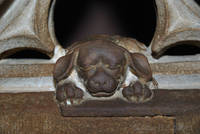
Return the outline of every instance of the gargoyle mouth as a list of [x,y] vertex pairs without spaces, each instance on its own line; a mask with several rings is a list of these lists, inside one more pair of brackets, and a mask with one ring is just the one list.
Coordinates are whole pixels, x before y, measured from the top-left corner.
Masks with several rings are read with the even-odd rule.
[[101,92],[93,93],[89,93],[94,97],[108,97],[112,96],[115,92],[116,91],[108,93],[106,92]]

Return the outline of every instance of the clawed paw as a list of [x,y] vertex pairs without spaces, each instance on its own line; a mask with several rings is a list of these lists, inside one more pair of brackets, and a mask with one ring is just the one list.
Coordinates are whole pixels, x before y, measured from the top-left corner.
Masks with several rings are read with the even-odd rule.
[[57,87],[56,92],[56,99],[61,103],[59,104],[68,105],[77,105],[82,103],[83,99],[82,100],[83,95],[83,91],[82,90],[78,88],[74,85],[70,83],[68,83]]
[[142,103],[150,100],[151,98],[152,100],[153,95],[153,91],[148,88],[148,86],[142,84],[138,81],[134,83],[129,85],[129,86],[124,88],[122,92],[123,95],[128,101],[138,103]]

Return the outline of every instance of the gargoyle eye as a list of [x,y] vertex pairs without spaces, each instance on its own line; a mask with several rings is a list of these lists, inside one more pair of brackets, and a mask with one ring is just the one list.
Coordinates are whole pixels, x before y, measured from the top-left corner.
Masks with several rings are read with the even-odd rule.
[[105,67],[113,70],[114,69],[120,69],[121,67],[121,65],[107,65],[109,64],[105,65]]
[[89,65],[91,66],[80,67],[79,65],[79,69],[83,71],[88,71],[92,69],[95,69],[97,67],[94,65]]

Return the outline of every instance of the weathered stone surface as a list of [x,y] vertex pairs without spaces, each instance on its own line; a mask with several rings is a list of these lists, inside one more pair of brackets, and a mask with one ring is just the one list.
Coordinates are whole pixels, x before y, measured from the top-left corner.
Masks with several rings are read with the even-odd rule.
[[153,53],[156,58],[160,57],[163,52],[168,48],[173,46],[176,45],[189,42],[192,45],[198,45],[199,47],[200,37],[200,18],[199,13],[200,15],[200,9],[198,5],[196,4],[194,0],[156,0],[157,10],[157,25],[155,34],[151,43],[151,48]]
[[[11,63],[11,64],[7,62],[6,63],[2,62],[0,62],[0,77],[5,77],[3,78],[12,77],[33,77],[48,76],[52,76],[53,74],[54,63],[51,63],[47,61],[43,62],[34,63],[29,60],[29,64],[28,62],[27,64],[25,60],[24,63],[20,63],[20,61],[11,61],[15,63]],[[171,75],[188,74],[200,74],[200,62],[196,61],[197,62],[191,61],[192,62],[187,61],[189,62],[182,62],[156,63],[152,63],[150,64],[152,69],[153,74],[163,74],[168,75],[173,74]]]
[[200,74],[200,63],[199,61],[193,62],[195,61],[190,61],[186,62],[177,62],[161,63],[155,63],[151,64],[151,68],[152,68],[154,74],[171,75],[179,75],[196,74]]
[[186,91],[182,90],[155,90],[154,93],[154,98],[148,102],[136,104],[137,103],[128,103],[119,99],[120,100],[102,101],[93,101],[95,100],[88,101],[80,105],[71,107],[61,106],[61,109],[62,115],[67,116],[144,116],[149,115],[147,116],[164,115],[176,115],[191,111],[199,110],[200,106],[199,102],[200,100],[200,92],[197,90],[190,90]]
[[52,34],[49,29],[49,24],[51,24],[51,15],[50,8],[52,3],[51,0],[16,0],[11,2],[10,0],[9,1],[5,0],[4,2],[3,0],[0,6],[6,8],[0,13],[2,13],[0,17],[0,58],[7,57],[5,56],[9,55],[14,52],[17,51],[24,49],[35,49],[44,53],[50,56],[53,56],[53,52],[55,43]]
[[[170,91],[166,90],[156,90],[154,99],[147,103],[143,104],[132,104],[119,100],[104,102],[101,101],[97,102],[93,101],[85,103],[78,107],[71,107],[62,109],[66,116],[131,116],[129,117],[62,117],[56,104],[54,92],[10,94],[0,94],[0,133],[4,134],[17,133],[60,133],[120,133],[127,134],[132,133],[143,134],[147,133],[182,134],[200,134],[200,111],[200,95],[199,90],[190,90],[187,91],[179,90],[174,90]],[[48,18],[52,17],[49,11],[53,11],[49,7],[56,1],[44,0],[18,0],[14,1],[10,0],[0,0],[0,58],[5,57],[13,52],[27,48],[36,49],[52,57],[54,46],[56,40],[51,33],[54,28],[48,26]],[[152,50],[157,58],[170,46],[188,42],[192,44],[199,43],[199,33],[200,23],[199,15],[200,9],[193,1],[179,0],[175,1],[171,0],[156,0],[158,11],[158,23],[155,36],[151,44]],[[55,64],[47,62],[18,64],[19,60],[14,64],[0,64],[0,78],[28,77],[37,77],[52,76],[52,71]],[[154,75],[183,75],[200,74],[199,62],[194,60],[187,62],[153,63],[151,65]],[[120,45],[128,44],[126,48],[133,49],[130,42],[125,39],[120,41],[116,40]],[[149,116],[147,117],[133,117],[135,116]],[[136,51],[138,48],[134,48]]]
[[[186,112],[193,111],[198,111],[200,107],[199,100],[200,102],[200,94],[199,90],[174,90],[170,91],[166,90],[156,90],[154,99],[146,103],[140,104],[129,103],[122,101],[118,100],[108,101],[89,101],[79,106],[68,107],[63,111],[66,116],[141,116],[170,115],[177,115],[182,114]],[[43,92],[39,93],[29,93],[7,94],[3,94],[5,93],[0,94],[0,104],[1,112],[12,113],[17,113],[22,111],[27,112],[38,112],[36,111],[43,112],[48,111],[49,113],[53,113],[59,109],[56,104],[55,96],[55,92]]]
[[[3,85],[1,85],[0,90],[1,94],[3,92],[23,92],[28,91],[26,92],[34,91],[38,92],[39,91],[51,91],[55,90],[52,79],[53,73],[54,63],[51,62],[47,60],[36,61],[32,60],[2,60],[0,63],[0,79],[4,81]],[[185,62],[157,63],[152,63],[150,64],[151,66],[154,78],[157,80],[159,88],[166,89],[199,89],[200,84],[199,81],[200,67],[198,62],[191,61],[191,62],[187,61],[189,62]],[[43,77],[49,77],[47,81],[45,81],[49,83],[48,86],[44,84],[44,86],[41,85],[42,89],[36,88],[38,87],[37,85],[33,86],[31,90],[29,89],[31,88],[22,87],[22,83],[25,78],[27,78],[26,82],[29,81],[29,84],[32,80],[28,78],[33,78],[39,82]],[[13,82],[17,82],[18,85],[15,86]],[[33,81],[31,85],[34,85]],[[19,84],[18,82],[20,82],[20,86]],[[13,89],[15,90],[10,90]],[[25,90],[20,90],[23,89]]]
[[26,133],[33,134],[109,134],[113,133],[118,134],[150,134],[148,133],[157,134],[161,134],[159,133],[168,134],[174,134],[174,118],[170,117],[132,117],[126,117],[122,118],[118,117],[96,118],[90,118],[86,117],[82,118],[65,118],[61,117],[58,113],[54,113],[54,114],[46,112],[47,113],[23,113],[19,115],[15,114],[1,114],[0,121],[0,133],[5,134],[10,134],[8,133],[16,134],[20,133],[21,134],[28,134]]
[[180,115],[176,117],[176,134],[199,134],[200,132],[200,111],[195,111],[195,110],[191,112],[187,112],[184,114]]
[[3,78],[22,77],[39,77],[52,76],[53,72],[54,64],[49,63],[43,64],[0,64],[0,77]]
[[[197,107],[191,111],[185,112],[186,109],[192,106],[193,101],[185,101],[184,104],[185,110],[183,109],[182,113],[172,116],[157,116],[163,114],[161,113],[156,116],[152,117],[144,116],[146,117],[65,117],[61,116],[58,108],[53,98],[54,94],[53,92],[45,92],[41,93],[31,93],[9,94],[0,94],[0,133],[3,134],[28,134],[26,133],[34,134],[38,133],[45,134],[59,134],[66,134],[91,133],[98,134],[103,133],[108,134],[112,133],[121,134],[150,134],[148,133],[157,134],[161,133],[166,134],[199,134],[200,116],[199,107]],[[179,94],[178,96],[176,93],[177,100],[175,100],[179,102],[171,101],[168,97],[168,104],[162,106],[166,107],[169,105],[173,106],[174,108],[180,105],[181,99],[183,95]],[[188,93],[185,93],[185,98],[193,98],[192,94]],[[159,112],[159,109],[153,111],[155,112]],[[158,99],[156,103],[161,103]],[[193,95],[198,93],[197,92],[193,92]],[[139,110],[145,111],[145,109],[141,109]],[[174,91],[169,94],[174,94]],[[154,103],[150,106],[153,107]]]
[[62,117],[60,113],[56,104],[53,99],[53,95],[52,91],[47,93],[34,93],[12,94],[0,94],[0,133],[5,134],[10,134],[8,133],[17,134],[26,134],[28,133],[33,134],[37,133],[46,134],[52,133],[50,134],[77,134],[84,133],[103,134],[101,133],[108,134],[112,133],[121,134],[131,134],[129,133],[138,134],[148,134],[146,133],[158,134],[162,133],[169,134],[174,134],[175,130],[174,131],[175,119],[172,117],[159,116],[151,117],[72,117]]

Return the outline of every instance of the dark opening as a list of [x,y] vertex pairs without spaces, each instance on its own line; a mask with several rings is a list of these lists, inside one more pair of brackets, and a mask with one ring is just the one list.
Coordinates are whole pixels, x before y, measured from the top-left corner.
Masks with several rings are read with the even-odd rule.
[[49,57],[45,54],[42,53],[35,50],[20,50],[22,51],[12,52],[9,54],[4,54],[9,56],[4,57],[4,59],[50,59],[50,57]]
[[194,45],[184,44],[180,44],[182,45],[178,45],[170,48],[166,50],[162,56],[164,55],[177,56],[191,55],[200,54],[200,47]]
[[4,0],[2,1],[0,0],[0,16],[2,16],[8,9],[9,11],[9,6],[15,1],[13,0]]
[[195,0],[195,1],[200,7],[200,0]]
[[141,0],[133,1],[125,0],[121,1],[111,0],[86,0],[82,1],[74,0],[59,0],[56,2],[54,14],[55,32],[58,40],[63,47],[67,47],[69,45],[74,42],[95,34],[104,34],[119,35],[134,38],[148,45],[149,45],[151,41],[154,34],[156,23],[156,17],[154,0]]

